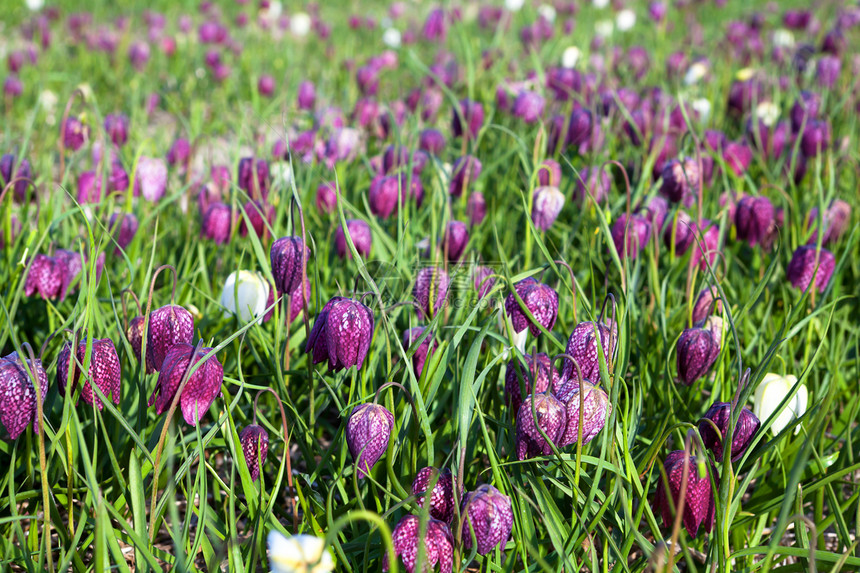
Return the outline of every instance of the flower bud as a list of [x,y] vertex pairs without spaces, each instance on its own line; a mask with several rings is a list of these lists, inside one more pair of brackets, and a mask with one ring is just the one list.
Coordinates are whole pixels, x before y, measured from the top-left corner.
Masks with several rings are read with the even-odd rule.
[[579,176],[575,178],[575,200],[582,205],[590,195],[596,203],[601,203],[608,195],[611,188],[611,179],[609,173],[598,167],[586,167],[580,171]]
[[533,336],[539,336],[541,331],[537,324],[541,325],[549,331],[553,328],[557,318],[558,310],[558,295],[551,287],[539,282],[532,277],[527,277],[516,284],[514,288],[517,294],[522,300],[525,306],[537,322],[533,322],[522,309],[513,293],[508,296],[505,302],[505,309],[511,320],[514,331],[518,333],[528,327]]
[[61,131],[64,147],[77,152],[84,144],[88,137],[88,128],[82,124],[78,118],[74,116],[68,116],[62,126]]
[[450,221],[447,226],[445,233],[440,244],[440,249],[447,254],[448,261],[456,262],[461,259],[466,249],[469,239],[469,234],[467,226],[463,222],[457,221]]
[[[434,353],[438,346],[434,339],[434,333],[431,332],[416,348],[412,357],[412,364],[416,378],[420,378],[426,361]],[[412,346],[414,342],[420,340],[427,327],[417,326],[406,330],[403,334],[403,345],[407,350]]]
[[[450,524],[455,516],[454,482],[451,472],[447,469],[441,471],[433,467],[425,467],[418,472],[412,484],[411,492],[415,495],[419,506],[424,506],[425,495],[429,493],[428,505],[427,509],[432,517],[446,523]],[[428,491],[431,483],[435,483],[432,490]]]
[[615,248],[621,258],[625,257],[636,258],[641,250],[647,245],[650,239],[651,231],[651,225],[645,217],[635,214],[630,216],[628,226],[628,217],[625,212],[616,220],[611,229],[611,234]]
[[225,309],[225,315],[236,315],[243,324],[258,318],[257,323],[261,324],[267,308],[270,291],[270,285],[257,273],[244,270],[232,272],[226,279],[220,298],[220,303]]
[[337,208],[337,196],[335,184],[332,182],[324,182],[317,188],[316,201],[317,208],[321,213],[330,214],[335,212]]
[[194,319],[189,311],[179,305],[167,305],[153,311],[150,316],[147,343],[147,362],[151,364],[154,370],[160,371],[163,363],[168,353],[173,346],[180,344],[190,345],[192,341],[194,332]]
[[[782,410],[777,411],[777,408],[791,391],[798,381],[797,377],[793,375],[780,376],[774,373],[767,373],[755,390],[753,411],[757,418],[766,422],[771,416],[775,416],[770,428],[771,433],[775,436],[781,432],[794,420],[804,415],[808,405],[808,391],[805,385],[801,384],[794,396],[790,398]],[[801,430],[798,425],[795,429],[795,435]]]
[[[517,456],[520,461],[536,456],[552,454],[552,445],[542,436],[540,429],[544,432],[549,440],[560,448],[560,439],[565,429],[567,420],[566,410],[563,404],[550,393],[539,393],[528,396],[521,405],[516,418],[516,444]],[[531,410],[534,403],[534,412]]]
[[580,401],[582,401],[582,445],[588,444],[602,430],[612,410],[608,395],[604,390],[586,380],[578,381],[570,381],[565,385],[561,392],[557,392],[558,398],[564,405],[566,410],[566,424],[558,443],[559,449],[577,442],[580,430]]
[[225,244],[229,242],[233,223],[235,218],[231,207],[220,202],[216,202],[209,205],[202,219],[200,236],[207,238],[218,244]]
[[113,252],[117,255],[127,248],[133,239],[138,229],[138,219],[131,213],[118,212],[111,215],[108,228],[117,246]]
[[192,151],[190,142],[184,138],[177,138],[166,155],[166,159],[169,165],[187,168],[191,155],[191,151]]
[[823,120],[813,120],[807,122],[801,137],[801,150],[806,158],[814,158],[822,151],[826,150],[831,145],[831,132],[829,123]]
[[387,450],[390,435],[394,425],[394,417],[386,408],[377,404],[360,404],[353,409],[348,421],[346,431],[346,437],[349,450],[355,461],[358,477],[363,478],[368,475],[371,469]]
[[23,202],[26,197],[26,192],[31,183],[29,180],[33,178],[31,167],[28,159],[22,159],[16,168],[16,157],[11,154],[4,154],[0,160],[0,179],[4,188],[14,180],[16,180],[12,188],[14,195],[16,201]]
[[[617,327],[613,324],[612,329],[604,323],[586,322],[581,322],[574,329],[569,338],[565,353],[575,359],[581,370],[583,378],[590,380],[599,380],[600,378],[597,338],[595,331],[596,326],[599,334],[603,355],[610,373],[612,369],[612,360],[617,344]],[[574,378],[575,370],[573,363],[565,358],[562,374],[563,379],[570,380]]]
[[[698,473],[699,465],[696,456],[689,456],[687,466],[687,480],[682,521],[689,535],[694,538],[702,525],[707,532],[711,531],[714,522],[715,506],[710,480],[710,469],[706,464],[703,476]],[[667,485],[661,474],[652,506],[656,512],[660,512],[665,527],[671,528],[674,521],[674,515],[679,505],[685,466],[685,453],[682,449],[669,453],[664,464],[671,500],[666,494]]]
[[692,314],[692,320],[693,324],[697,324],[705,320],[711,315],[721,315],[723,310],[723,304],[716,287],[709,287],[700,291],[693,307]]
[[128,141],[129,119],[125,114],[117,113],[119,114],[109,114],[105,116],[104,123],[104,128],[114,145],[121,147]]
[[464,191],[470,188],[469,186],[477,180],[482,171],[482,163],[477,158],[467,155],[457,159],[453,167],[451,179],[449,186],[449,193],[455,197],[460,197]]
[[[365,221],[357,219],[346,220],[346,226],[349,232],[350,237],[356,250],[360,256],[365,257],[369,256],[372,245],[372,237],[370,227]],[[335,248],[337,255],[341,258],[352,258],[352,254],[348,247],[342,225],[336,229],[335,238]]]
[[786,275],[793,287],[805,292],[814,281],[814,288],[820,292],[824,290],[829,283],[835,268],[835,256],[828,250],[823,248],[817,253],[815,245],[804,245],[795,250],[786,271]]
[[464,518],[461,541],[464,549],[468,551],[472,549],[472,531],[473,529],[477,553],[485,556],[497,547],[503,552],[510,538],[513,525],[513,513],[510,498],[491,485],[483,484],[474,491],[467,493],[462,502]]
[[565,201],[564,196],[557,187],[543,186],[535,189],[532,201],[532,219],[536,228],[543,231],[548,230],[552,225],[560,213]]
[[368,202],[372,213],[383,219],[387,219],[390,215],[398,209],[398,201],[402,195],[404,203],[406,199],[405,188],[401,194],[399,178],[394,176],[377,176],[372,182],[368,194]]
[[471,225],[479,225],[484,219],[487,211],[485,198],[480,191],[473,191],[470,195],[467,201],[466,212]]
[[481,103],[465,99],[452,109],[452,124],[451,122],[452,133],[455,138],[465,135],[472,138],[476,137],[484,121],[484,110]]
[[[851,209],[850,204],[840,199],[837,199],[831,203],[825,211],[822,218],[823,220],[824,231],[822,239],[822,244],[827,244],[838,241],[847,229],[850,223]],[[813,227],[817,225],[818,213],[818,208],[813,208],[810,212],[808,219],[808,226]],[[816,228],[807,244],[813,244],[817,243],[818,231]]]
[[661,176],[663,181],[659,192],[669,201],[673,203],[677,203],[698,189],[700,175],[698,165],[695,159],[689,157],[681,160],[675,159],[666,162],[661,171]]
[[429,318],[435,316],[446,302],[447,298],[449,283],[449,278],[447,273],[441,268],[429,266],[421,269],[418,273],[412,293],[415,301],[423,312],[425,317]]
[[478,300],[483,299],[490,291],[495,283],[495,279],[490,275],[494,274],[493,269],[485,266],[479,266],[475,268],[473,275],[473,284],[478,294]]
[[371,345],[374,326],[374,318],[371,310],[358,301],[342,297],[334,297],[323,308],[318,315],[307,341],[305,353],[312,353],[312,362],[316,364],[328,359],[330,368],[335,371],[355,366],[361,368]]
[[545,105],[545,98],[535,91],[523,90],[518,95],[513,104],[512,112],[514,116],[529,124],[538,121],[543,113]]
[[309,110],[314,108],[316,99],[316,92],[314,84],[309,81],[304,81],[299,84],[297,92],[297,100],[298,108],[302,110]]
[[[732,406],[729,402],[715,402],[698,423],[699,431],[705,447],[712,451],[717,461],[723,461],[723,448],[722,439],[728,432]],[[731,456],[732,462],[737,462],[747,450],[760,426],[760,420],[747,408],[743,408],[737,422],[732,435]],[[714,425],[719,429],[719,434],[714,430]]]
[[[96,398],[91,385],[92,380],[106,397],[112,397],[114,404],[119,405],[121,389],[121,365],[113,343],[110,339],[93,339],[90,362],[86,379],[82,389],[81,396],[86,404],[91,405],[95,402],[99,410],[104,408],[102,402]],[[66,396],[66,382],[70,381],[71,385],[70,394],[74,393],[80,376],[80,372],[78,364],[83,365],[85,360],[87,343],[85,339],[78,344],[76,351],[77,362],[71,357],[72,345],[66,342],[59,355],[57,365],[57,382],[60,394]],[[69,368],[73,371],[69,380]]]
[[677,343],[677,367],[679,383],[689,387],[697,380],[706,375],[713,365],[719,355],[721,341],[709,328],[695,327],[684,330]]
[[261,467],[265,462],[267,454],[269,442],[269,438],[268,434],[264,428],[256,424],[251,424],[242,429],[239,434],[239,438],[252,481],[258,481],[261,471]]
[[304,244],[300,237],[291,236],[280,238],[273,242],[270,251],[271,270],[275,281],[276,290],[281,294],[287,294],[295,292],[301,283],[305,270],[306,261],[310,256],[310,251]]
[[33,383],[34,379],[38,379],[40,388],[41,400],[43,405],[48,389],[47,374],[43,368],[40,360],[23,359],[14,352],[0,359],[0,422],[12,441],[16,439],[25,431],[28,424],[32,423],[34,432],[39,432],[38,408],[36,400],[36,391]]
[[[447,525],[441,521],[432,518],[427,522],[425,535],[423,540],[419,539],[421,531],[419,518],[412,515],[407,515],[401,519],[392,532],[392,540],[395,553],[400,559],[407,573],[415,573],[419,550],[419,542],[423,542],[423,558],[422,571],[429,571],[437,566],[440,573],[452,573],[453,567],[453,537]],[[383,571],[388,571],[389,559],[387,555],[383,558]]]
[[273,528],[268,535],[268,560],[273,573],[329,573],[335,569],[335,563],[330,551],[326,549],[324,539],[313,535],[302,534],[285,537]]
[[[221,387],[223,380],[223,367],[214,354],[190,375],[180,396],[179,403],[185,420],[189,425],[196,426],[197,422],[209,409],[212,403],[221,393]],[[156,414],[160,415],[168,410],[187,372],[205,356],[213,348],[203,348],[197,350],[189,344],[180,343],[171,347],[164,358],[155,389],[148,402],[148,406],[155,406]]]
[[[517,357],[508,362],[505,375],[505,385],[504,390],[506,403],[510,405],[514,418],[519,411],[525,397],[533,393],[545,393],[558,387],[561,381],[558,371],[554,368],[548,355],[544,353],[538,353],[533,356],[524,354],[525,368]],[[534,390],[530,387],[534,379]],[[521,390],[521,381],[523,390]]]
[[774,208],[770,200],[765,197],[755,197],[749,196],[740,200],[735,211],[735,223],[738,238],[747,241],[749,245],[764,244],[775,226],[774,213]]
[[162,159],[158,159],[145,157],[141,157],[138,162],[135,180],[135,195],[141,195],[147,200],[151,202],[158,202],[165,194],[167,186],[168,171],[166,162]]
[[244,157],[239,162],[237,180],[238,187],[246,192],[252,199],[264,199],[268,196],[269,174],[269,166],[267,161],[263,159],[256,160],[252,157]]

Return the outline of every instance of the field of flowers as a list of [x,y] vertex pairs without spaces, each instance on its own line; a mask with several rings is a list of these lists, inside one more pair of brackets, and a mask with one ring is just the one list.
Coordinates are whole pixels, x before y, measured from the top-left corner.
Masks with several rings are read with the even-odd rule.
[[324,1],[306,4],[276,0],[115,2],[9,0],[0,13],[3,90],[0,175],[0,571],[393,571],[860,572],[860,367],[860,226],[860,4],[854,1],[750,2],[695,0]]

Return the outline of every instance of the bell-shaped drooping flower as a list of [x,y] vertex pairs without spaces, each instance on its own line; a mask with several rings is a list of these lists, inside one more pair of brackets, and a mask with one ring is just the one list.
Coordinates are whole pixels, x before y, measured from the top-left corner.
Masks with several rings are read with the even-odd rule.
[[551,287],[539,282],[532,277],[527,277],[516,284],[514,288],[517,294],[537,322],[533,322],[523,310],[513,293],[508,296],[505,302],[506,313],[511,317],[511,322],[515,332],[519,333],[528,327],[533,336],[539,336],[541,331],[537,324],[541,325],[548,330],[552,330],[556,321],[558,313],[558,295]]
[[[350,237],[356,250],[360,256],[365,257],[369,256],[372,245],[372,236],[370,227],[365,221],[358,219],[346,220],[346,226],[349,232]],[[335,234],[335,248],[337,255],[341,258],[347,257],[351,260],[352,254],[347,243],[343,227],[339,226]]]
[[111,215],[108,227],[117,246],[113,252],[118,255],[131,243],[138,229],[138,219],[131,213],[118,212]]
[[61,135],[63,139],[63,143],[64,147],[73,151],[78,151],[84,144],[88,136],[88,128],[82,124],[78,118],[74,116],[68,116],[61,127]]
[[[841,236],[845,233],[850,223],[851,209],[851,205],[845,201],[838,199],[831,203],[825,211],[822,218],[824,231],[822,239],[822,244],[826,245],[830,243],[838,241]],[[808,219],[808,224],[810,228],[816,227],[818,223],[818,208],[813,208],[810,212]],[[807,244],[816,244],[818,236],[818,231],[816,228]]]
[[269,174],[269,167],[268,162],[264,159],[260,159],[256,160],[252,157],[245,157],[239,160],[237,179],[237,183],[240,189],[244,190],[252,199],[264,199],[268,196]]
[[452,113],[452,133],[454,137],[460,137],[464,135],[471,138],[475,138],[484,122],[484,110],[481,103],[466,99],[460,101],[458,105],[453,108]]
[[299,84],[297,92],[297,100],[298,108],[302,110],[310,110],[314,108],[316,100],[316,94],[315,85],[309,81],[304,81]]
[[[766,422],[771,416],[775,416],[770,428],[771,433],[775,436],[784,430],[794,420],[804,415],[807,409],[809,398],[808,391],[805,384],[800,384],[794,396],[790,398],[782,409],[778,409],[779,405],[790,393],[799,380],[793,375],[782,376],[775,373],[766,373],[755,392],[753,411],[756,417],[760,420]],[[801,430],[798,425],[795,429],[795,435]]]
[[820,95],[814,92],[802,91],[792,107],[790,113],[791,125],[793,133],[799,133],[805,124],[814,119],[818,119],[821,106],[821,99]]
[[389,438],[394,426],[394,417],[387,409],[380,405],[373,403],[369,404],[360,404],[354,408],[349,418],[345,434],[349,450],[355,461],[356,469],[359,479],[369,475],[371,469],[379,460],[385,452],[388,446]]
[[316,206],[321,213],[328,214],[335,213],[337,206],[337,196],[336,187],[333,182],[324,182],[318,186],[316,197]]
[[[434,467],[425,467],[418,472],[412,484],[412,494],[416,496],[419,507],[424,505],[425,495],[429,494],[426,508],[432,517],[449,524],[453,521],[455,516],[454,481],[450,470],[446,469],[442,471]],[[431,491],[431,483],[434,484]]]
[[674,159],[666,162],[661,171],[661,176],[663,181],[659,192],[670,202],[676,203],[681,201],[698,189],[700,176],[698,164],[695,159],[689,157],[682,159]]
[[561,185],[562,169],[560,164],[553,159],[545,159],[538,167],[538,183],[542,186],[553,186],[558,187]]
[[374,317],[372,312],[367,306],[356,300],[343,298],[331,306],[327,311],[325,328],[326,346],[328,352],[329,366],[333,371],[337,371],[355,366],[360,370],[370,348],[372,340],[374,327]]
[[84,171],[78,175],[77,182],[77,201],[82,204],[93,203],[97,203],[101,201],[102,195],[102,181],[101,176],[94,171]]
[[326,330],[326,324],[329,310],[336,304],[344,299],[344,297],[332,297],[323,307],[320,311],[313,326],[306,342],[305,353],[311,353],[313,364],[317,364],[328,359],[328,354]]
[[564,196],[558,188],[553,186],[542,186],[535,189],[533,196],[532,211],[531,216],[536,228],[543,231],[548,230],[552,225],[560,213],[565,201]]
[[608,194],[611,188],[611,179],[608,172],[597,167],[586,167],[579,172],[578,177],[575,178],[575,189],[574,194],[575,200],[582,205],[590,195],[596,203],[601,203]]
[[484,484],[479,486],[473,491],[467,493],[462,502],[462,512],[464,516],[461,542],[467,551],[472,549],[472,531],[474,531],[475,544],[478,554],[486,555],[498,547],[502,552],[510,539],[513,525],[513,514],[510,498],[491,485]]
[[648,244],[651,234],[651,224],[643,215],[633,214],[629,218],[625,212],[616,220],[611,229],[611,235],[613,240],[614,246],[620,257],[625,257],[636,258],[641,250]]
[[701,230],[696,224],[696,231],[692,241],[693,249],[691,257],[692,263],[699,266],[703,269],[714,264],[719,250],[720,240],[720,230],[718,226],[707,219],[703,219],[701,223],[704,230]]
[[205,237],[213,241],[217,244],[225,244],[229,242],[235,218],[233,211],[230,206],[220,202],[216,202],[209,205],[203,217],[201,225],[201,237]]
[[[552,455],[552,446],[549,442],[560,448],[560,440],[566,427],[567,417],[565,406],[549,392],[532,394],[525,399],[521,405],[516,418],[516,447],[518,460],[523,460],[542,455]],[[540,430],[543,430],[550,442],[542,436]]]
[[430,318],[436,315],[445,303],[447,298],[449,283],[449,275],[441,268],[429,266],[421,269],[418,273],[412,294],[415,301],[423,313],[425,317]]
[[221,294],[220,303],[225,310],[225,315],[236,315],[243,324],[256,319],[258,324],[262,324],[270,296],[270,285],[259,273],[243,270],[239,270],[228,275]]
[[452,221],[448,223],[440,244],[440,250],[447,255],[447,259],[452,262],[456,262],[460,260],[465,252],[469,239],[469,234],[468,229],[465,223],[458,221]]
[[[130,320],[126,329],[126,337],[129,342],[138,361],[141,361],[141,356],[145,331],[145,318],[142,316],[136,316]],[[150,374],[156,371],[151,363],[150,359],[146,359],[146,373]]]
[[400,188],[400,178],[393,176],[377,176],[372,182],[368,194],[368,202],[371,212],[381,218],[386,219],[394,212],[398,210],[398,202],[402,196],[405,203],[406,193],[401,193]]
[[[723,445],[722,438],[726,436],[731,418],[732,404],[727,402],[715,402],[709,409],[698,423],[699,431],[705,447],[712,451],[717,461],[723,461]],[[743,408],[733,431],[731,449],[731,458],[733,462],[737,462],[747,450],[760,426],[760,420],[747,408]],[[714,425],[720,432],[715,431]]]
[[187,168],[191,155],[192,150],[190,142],[185,138],[180,137],[176,139],[166,154],[166,159],[169,165],[183,168]]
[[275,213],[274,207],[261,200],[252,200],[244,204],[242,208],[246,216],[239,215],[240,222],[239,229],[240,236],[245,237],[251,232],[262,240],[268,236],[268,229],[274,223]]
[[[436,570],[437,565],[439,573],[453,573],[453,537],[447,525],[443,522],[431,517],[427,523],[423,540],[419,538],[421,534],[420,519],[412,515],[407,515],[400,520],[392,532],[392,540],[395,553],[400,559],[407,573],[420,573],[424,571]],[[419,543],[423,543],[423,562],[420,570],[416,571],[416,563],[419,553]],[[386,555],[383,559],[383,571],[388,571],[390,558]]]
[[424,129],[419,135],[419,149],[423,150],[432,155],[439,156],[445,150],[446,142],[444,135],[439,131],[435,129]]
[[124,114],[119,113],[115,114],[109,114],[105,116],[104,123],[104,128],[112,142],[118,147],[122,147],[127,142],[129,129],[129,118]]
[[748,196],[740,200],[735,211],[735,223],[738,238],[747,241],[751,247],[760,244],[766,245],[767,240],[772,234],[772,230],[775,225],[775,210],[770,200],[762,196],[756,197]]
[[667,248],[674,248],[675,254],[679,256],[683,256],[695,241],[697,225],[690,215],[683,211],[677,210],[675,218],[670,219],[663,230],[663,239]]
[[[613,324],[612,329],[607,325],[601,322],[581,322],[574,329],[569,338],[565,353],[574,358],[580,367],[583,377],[587,380],[600,380],[600,375],[596,328],[598,332],[605,362],[610,373],[612,368],[612,361],[617,344],[617,327]],[[575,371],[573,363],[569,360],[565,359],[561,377],[566,380],[571,380],[575,378]]]
[[813,120],[807,122],[801,136],[801,150],[804,156],[808,158],[816,157],[819,153],[825,150],[830,146],[831,140],[831,132],[829,123],[824,120]]
[[30,186],[33,175],[29,161],[25,158],[20,161],[16,168],[17,159],[15,155],[11,154],[5,154],[0,159],[0,182],[2,182],[3,188],[15,180],[12,188],[14,195],[16,201],[22,202],[25,200],[27,188]]
[[676,350],[677,362],[678,381],[685,386],[689,386],[707,374],[715,362],[720,352],[721,339],[708,328],[702,327],[695,327],[684,330],[678,341]]
[[73,278],[67,265],[64,261],[56,257],[51,257],[47,255],[39,254],[34,257],[24,285],[24,294],[29,297],[37,293],[45,300],[64,300],[69,284]]
[[487,209],[486,205],[486,201],[483,195],[480,191],[474,191],[469,196],[467,201],[466,212],[468,218],[471,225],[478,225],[483,221],[486,216]]
[[581,416],[581,422],[582,444],[585,445],[595,438],[605,425],[612,410],[612,405],[606,392],[601,388],[592,384],[587,380],[580,382],[574,379],[565,383],[557,394],[558,398],[565,406],[567,419],[557,447],[561,448],[576,443],[579,437]]
[[135,195],[141,195],[147,200],[151,202],[157,202],[164,196],[167,186],[168,171],[166,162],[162,159],[158,158],[141,157],[138,162],[135,178]]
[[793,287],[804,292],[814,283],[814,289],[820,292],[824,290],[829,283],[835,268],[835,256],[828,250],[823,248],[819,251],[816,250],[816,245],[802,245],[794,251],[792,258],[786,270],[786,275]]
[[473,275],[473,284],[478,294],[478,300],[483,299],[491,290],[495,283],[495,278],[491,276],[495,273],[492,268],[484,266],[479,266],[475,268]]
[[[663,464],[669,483],[664,482],[662,474],[657,487],[652,508],[660,513],[665,527],[671,528],[674,521],[674,516],[679,504],[681,491],[685,472],[687,475],[682,521],[689,535],[695,538],[701,526],[709,533],[714,524],[715,506],[710,480],[710,469],[706,463],[702,474],[699,473],[699,461],[696,456],[689,456],[685,465],[685,453],[682,449],[670,453]],[[667,484],[671,498],[666,495]]]
[[[538,353],[533,356],[524,354],[525,367],[518,358],[514,358],[508,362],[505,375],[505,385],[504,389],[506,402],[510,405],[512,414],[514,418],[518,413],[525,397],[533,393],[545,393],[559,386],[561,379],[559,373],[552,364],[548,355],[544,353]],[[534,379],[534,389],[530,386]]]
[[28,424],[32,423],[34,432],[39,430],[38,409],[36,398],[36,391],[33,383],[33,379],[38,379],[42,405],[44,402],[48,388],[47,375],[40,360],[23,359],[15,352],[0,358],[0,415],[0,422],[11,440],[15,440],[24,432]]
[[331,573],[336,566],[330,550],[326,549],[324,539],[313,535],[300,534],[286,537],[274,529],[269,532],[267,541],[268,547],[268,561],[273,573]]
[[[223,367],[214,354],[207,359],[187,378],[187,382],[180,394],[179,402],[185,421],[194,427],[208,410],[213,401],[221,394],[221,387],[223,380]],[[182,343],[172,346],[163,361],[154,392],[149,398],[148,406],[155,406],[156,414],[161,415],[169,409],[182,382],[191,368],[203,359],[213,348],[202,348],[197,350],[189,344]]]
[[475,157],[470,155],[466,155],[457,159],[453,166],[451,180],[449,186],[449,191],[452,196],[456,197],[460,197],[465,190],[469,189],[469,187],[480,175],[482,171],[482,162]]
[[513,103],[512,114],[527,123],[533,123],[539,120],[544,111],[545,103],[545,98],[536,92],[528,90],[522,90]]
[[[114,404],[119,405],[121,389],[121,368],[120,361],[113,343],[110,339],[93,339],[89,369],[82,389],[81,396],[86,404],[91,405],[95,403],[99,409],[104,409],[101,401],[97,399],[91,385],[92,380],[105,396],[113,399]],[[57,365],[57,380],[59,391],[62,396],[66,396],[66,384],[68,380],[71,384],[70,393],[74,393],[80,377],[80,365],[84,364],[87,343],[85,339],[78,344],[76,352],[76,361],[71,357],[72,344],[66,343],[59,354]],[[71,368],[71,381],[68,373]]]
[[693,306],[692,315],[692,323],[697,324],[703,321],[712,315],[722,315],[723,307],[722,300],[716,287],[709,287],[700,291]]
[[267,454],[269,442],[269,438],[268,434],[264,428],[256,424],[252,424],[243,428],[239,434],[239,438],[252,481],[257,481],[260,475],[262,466],[265,462]]
[[270,251],[271,268],[275,283],[275,288],[279,294],[294,293],[302,282],[302,278],[305,272],[305,266],[311,252],[304,244],[300,237],[290,236],[280,238],[272,244]]
[[190,345],[192,341],[194,332],[194,320],[192,314],[183,307],[176,305],[167,305],[153,311],[150,316],[146,348],[147,362],[151,364],[154,370],[161,371],[164,360],[173,346],[180,344]]
[[739,142],[728,142],[723,148],[723,158],[726,164],[733,173],[737,176],[742,176],[747,170],[752,161],[752,150],[746,144]]
[[[420,378],[426,361],[435,351],[438,347],[438,343],[434,339],[434,334],[432,331],[415,349],[412,359],[412,363],[414,371],[416,377]],[[403,346],[407,350],[422,337],[427,327],[417,326],[406,330],[403,334]]]

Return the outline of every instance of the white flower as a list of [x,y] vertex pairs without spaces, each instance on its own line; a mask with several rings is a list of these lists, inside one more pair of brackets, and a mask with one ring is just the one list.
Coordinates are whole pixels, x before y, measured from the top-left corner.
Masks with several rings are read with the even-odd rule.
[[44,5],[44,0],[25,0],[26,5],[29,10],[34,11],[38,11],[42,9]]
[[505,6],[509,11],[513,12],[517,12],[521,10],[524,4],[524,0],[505,0]]
[[274,186],[288,186],[292,178],[292,169],[290,163],[286,161],[279,162],[270,163],[269,171]]
[[706,76],[708,70],[707,65],[703,62],[694,62],[688,69],[684,78],[684,83],[687,85],[691,85],[697,83]]
[[[502,299],[496,303],[498,308],[497,317],[500,331],[504,337],[507,337],[508,333],[512,334],[514,345],[521,353],[525,354],[526,343],[529,331],[528,327],[518,333],[514,332],[510,317],[507,312],[504,305],[504,301]],[[503,359],[506,360],[513,354],[510,347],[507,346],[503,352]]]
[[616,19],[616,26],[621,31],[627,31],[633,28],[636,22],[636,13],[629,9],[624,9],[617,14]]
[[270,286],[258,273],[242,270],[231,273],[227,278],[220,299],[221,304],[226,310],[225,315],[232,314],[237,314],[242,322],[247,322],[255,318],[259,319],[260,324],[267,308]]
[[556,17],[556,12],[555,8],[551,5],[547,4],[543,4],[537,8],[539,16],[543,17],[546,21],[551,23],[555,21]]
[[580,49],[575,46],[567,47],[563,53],[561,61],[564,68],[574,68],[576,65],[581,55]]
[[772,41],[773,45],[779,47],[791,47],[795,45],[795,40],[792,32],[786,29],[779,29],[773,32]]
[[595,8],[602,9],[606,8],[609,4],[609,0],[593,0],[593,5]]
[[396,48],[400,47],[401,43],[401,33],[398,29],[394,28],[387,28],[383,34],[382,39],[383,43],[387,46],[392,48]]
[[49,90],[45,90],[40,93],[38,100],[43,109],[49,112],[53,110],[58,103],[58,99],[57,95],[53,92]]
[[699,98],[691,102],[691,106],[698,114],[699,118],[702,123],[706,123],[710,116],[712,106],[709,100],[705,98]]
[[325,549],[323,538],[311,535],[295,535],[287,537],[272,529],[268,536],[268,554],[269,564],[273,573],[328,573],[334,570],[334,560],[330,552]]
[[778,120],[780,112],[779,108],[774,102],[760,102],[756,108],[756,116],[768,127],[773,126]]
[[602,38],[606,38],[610,37],[613,33],[614,29],[614,23],[610,20],[602,20],[595,23],[594,26],[595,34]]
[[302,12],[298,12],[290,16],[290,31],[296,36],[302,37],[308,34],[312,25],[312,18],[306,13]]
[[278,0],[271,0],[268,7],[267,12],[267,17],[275,21],[282,13],[283,8],[282,3]]
[[[790,392],[797,381],[797,377],[793,375],[781,376],[774,373],[767,373],[756,390],[754,397],[754,413],[763,423],[776,412],[779,405]],[[786,405],[776,416],[770,428],[773,435],[777,435],[796,418],[802,416],[806,411],[808,403],[808,392],[805,385],[800,385],[794,397],[788,401]],[[799,433],[800,427],[795,428],[795,433]]]

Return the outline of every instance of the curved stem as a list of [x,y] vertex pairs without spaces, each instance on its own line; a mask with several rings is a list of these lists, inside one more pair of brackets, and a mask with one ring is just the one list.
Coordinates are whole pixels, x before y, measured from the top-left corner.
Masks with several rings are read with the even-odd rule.
[[632,192],[629,177],[625,167],[617,160],[608,160],[601,164],[600,173],[601,177],[604,174],[606,165],[609,164],[613,164],[620,168],[625,182],[626,190],[626,210],[627,218],[630,218],[632,211]]
[[128,325],[128,320],[126,300],[126,294],[130,294],[133,299],[134,300],[138,310],[138,316],[142,316],[142,310],[139,299],[131,288],[125,288],[121,293],[121,301],[124,319],[124,327],[127,331]]

